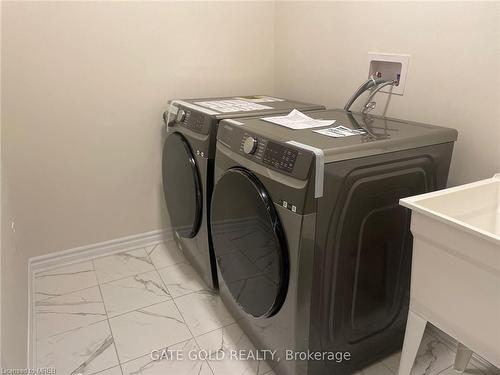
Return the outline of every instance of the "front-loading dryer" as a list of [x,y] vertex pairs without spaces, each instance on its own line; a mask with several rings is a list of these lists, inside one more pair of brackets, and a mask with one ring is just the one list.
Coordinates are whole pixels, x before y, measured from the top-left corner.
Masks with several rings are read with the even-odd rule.
[[164,116],[168,132],[163,148],[162,162],[163,190],[168,212],[177,243],[187,258],[209,287],[217,288],[215,265],[211,245],[208,214],[213,185],[213,170],[217,129],[220,120],[252,116],[262,116],[287,113],[294,109],[305,111],[322,109],[324,106],[261,95],[259,96],[249,96],[172,100]]
[[[409,228],[410,211],[398,204],[401,198],[445,187],[456,131],[452,129],[385,118],[365,117],[338,110],[327,110],[308,113],[310,117],[337,121],[330,128],[293,130],[258,119],[240,119],[236,122],[222,121],[219,127],[215,168],[215,185],[212,199],[211,224],[221,298],[258,349],[277,351],[272,365],[277,375],[327,375],[350,374],[401,348],[408,307],[412,238]],[[345,128],[353,130],[349,136]]]

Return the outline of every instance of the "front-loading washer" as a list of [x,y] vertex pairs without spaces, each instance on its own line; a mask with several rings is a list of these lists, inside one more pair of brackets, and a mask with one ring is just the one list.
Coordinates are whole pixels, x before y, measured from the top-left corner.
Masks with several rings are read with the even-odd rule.
[[213,171],[217,130],[219,122],[223,119],[235,119],[241,117],[270,115],[287,113],[294,109],[305,111],[323,109],[324,106],[268,96],[250,96],[171,100],[168,109],[164,114],[168,132],[163,148],[162,162],[163,190],[171,225],[178,245],[205,283],[212,288],[217,288],[215,265],[211,245],[208,214],[213,185]]
[[[308,113],[312,118],[335,120],[334,126],[318,129],[292,130],[256,118],[220,122],[215,167],[215,185],[212,199],[211,224],[221,298],[258,350],[277,350],[277,356],[271,364],[278,375],[327,375],[350,374],[401,348],[408,309],[412,239],[409,227],[411,212],[397,203],[401,198],[445,187],[454,143],[458,133],[452,129],[392,119],[361,116],[338,110],[327,110]],[[349,135],[339,125],[356,131]]]

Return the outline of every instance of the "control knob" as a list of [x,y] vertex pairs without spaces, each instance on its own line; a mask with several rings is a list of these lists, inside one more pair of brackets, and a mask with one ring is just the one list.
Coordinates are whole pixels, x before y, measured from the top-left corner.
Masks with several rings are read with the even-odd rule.
[[243,149],[244,153],[248,154],[252,154],[255,153],[256,149],[257,149],[258,143],[257,139],[254,138],[250,136],[246,138],[243,145]]

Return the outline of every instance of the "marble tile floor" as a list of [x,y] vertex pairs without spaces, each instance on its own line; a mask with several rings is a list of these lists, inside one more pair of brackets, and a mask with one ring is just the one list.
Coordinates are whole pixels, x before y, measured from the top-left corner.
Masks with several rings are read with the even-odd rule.
[[[256,360],[231,360],[227,354],[223,360],[214,357],[202,358],[189,358],[191,353],[228,353],[232,350],[254,350],[252,344],[226,309],[217,295],[208,290],[178,249],[174,241],[166,242],[49,270],[35,275],[34,296],[34,323],[36,342],[36,366],[55,368],[58,375],[96,374],[103,375],[257,375],[274,374],[267,362]],[[451,367],[454,357],[454,346],[432,331],[425,334],[411,375],[451,375],[455,373]],[[400,358],[398,353],[355,374],[358,375],[395,375]],[[179,359],[152,360],[151,351],[168,347]],[[483,367],[475,367],[471,365],[464,375],[499,375],[499,370]]]

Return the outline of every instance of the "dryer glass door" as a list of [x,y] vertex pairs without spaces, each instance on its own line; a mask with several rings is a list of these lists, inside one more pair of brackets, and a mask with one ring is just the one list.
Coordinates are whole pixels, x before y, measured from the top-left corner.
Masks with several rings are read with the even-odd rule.
[[288,283],[289,261],[284,235],[277,212],[271,199],[265,188],[255,175],[243,168],[233,168],[224,173],[216,185],[212,199],[211,225],[214,250],[217,261],[218,269],[224,283],[235,300],[244,311],[255,317],[270,316],[277,312],[285,299]]
[[164,194],[172,226],[180,236],[190,238],[194,237],[198,231],[201,222],[202,206],[202,194],[200,178],[196,160],[186,139],[182,134],[176,132],[170,134],[167,138],[164,144],[162,162],[163,184]]

